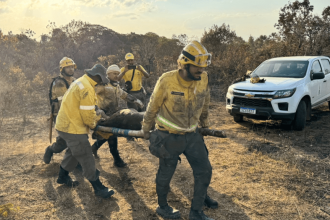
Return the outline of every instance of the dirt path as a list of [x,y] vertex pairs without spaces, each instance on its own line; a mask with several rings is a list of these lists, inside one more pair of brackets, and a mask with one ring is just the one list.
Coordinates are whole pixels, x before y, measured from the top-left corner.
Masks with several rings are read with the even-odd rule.
[[[225,130],[229,136],[225,140],[211,137],[205,138],[213,168],[213,175],[208,194],[219,202],[219,210],[204,209],[207,214],[217,220],[222,219],[240,220],[257,219],[330,219],[330,210],[329,173],[330,169],[329,148],[330,113],[325,105],[313,111],[313,118],[305,130],[300,132],[282,129],[277,121],[263,121],[247,120],[239,125],[225,112],[224,103],[213,103],[210,108],[212,128]],[[113,219],[128,220],[163,219],[154,214],[157,203],[154,180],[157,169],[157,159],[148,152],[148,142],[143,140],[128,142],[123,138],[119,138],[119,149],[124,160],[129,164],[128,168],[118,169],[113,166],[113,161],[106,144],[98,151],[101,158],[96,164],[101,173],[101,180],[117,192],[110,200],[102,200],[95,198],[90,184],[82,176],[82,172],[76,169],[72,175],[81,183],[76,189],[69,189],[56,183],[59,166],[64,153],[55,155],[50,165],[43,164],[42,159],[45,148],[48,144],[47,124],[46,117],[39,118],[30,116],[23,122],[22,118],[5,118],[0,128],[0,204],[11,203],[21,208],[17,213],[10,213],[8,219]],[[183,156],[171,183],[171,191],[168,199],[170,204],[181,211],[183,219],[188,219],[189,209],[193,191],[193,178],[191,168]]]

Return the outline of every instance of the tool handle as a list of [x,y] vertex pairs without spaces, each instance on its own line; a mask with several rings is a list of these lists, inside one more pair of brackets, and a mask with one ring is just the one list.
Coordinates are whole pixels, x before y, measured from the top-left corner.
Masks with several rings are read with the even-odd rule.
[[198,131],[204,136],[212,136],[221,138],[225,138],[227,137],[224,131],[220,130],[216,130],[205,128],[198,128]]
[[[112,127],[98,126],[98,130],[101,131],[109,133],[118,134],[125,136],[140,137],[144,137],[144,134],[142,130],[133,130],[116,128]],[[198,131],[204,136],[212,136],[221,138],[225,138],[227,137],[224,131],[220,130],[216,130],[205,128],[198,128]]]

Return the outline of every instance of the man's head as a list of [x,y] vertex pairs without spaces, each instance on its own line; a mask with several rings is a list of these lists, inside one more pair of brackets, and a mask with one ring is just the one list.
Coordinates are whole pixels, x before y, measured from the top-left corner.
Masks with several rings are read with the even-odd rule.
[[128,65],[134,65],[134,55],[132,53],[128,53],[125,55],[125,59]]
[[179,69],[181,69],[187,72],[187,76],[192,80],[199,80],[201,79],[200,75],[204,70],[204,68],[211,64],[211,59],[212,55],[208,52],[204,46],[197,41],[193,41],[187,45],[183,48],[182,52],[178,59],[178,63]]
[[112,81],[118,81],[118,76],[120,72],[120,68],[116,65],[112,65],[110,66],[109,66],[106,72],[108,76],[108,78]]
[[196,66],[192,64],[186,64],[186,66],[185,70],[187,71],[188,75],[189,78],[196,81],[201,80],[201,75],[203,72],[205,68],[206,67],[202,67]]
[[109,83],[109,79],[108,79],[106,74],[106,70],[104,66],[100,64],[96,64],[90,69],[85,69],[85,71],[90,78],[94,80],[97,84],[105,84]]
[[74,71],[77,67],[73,60],[67,57],[63,57],[60,62],[59,65],[60,63],[60,72],[64,75],[70,77],[74,75]]

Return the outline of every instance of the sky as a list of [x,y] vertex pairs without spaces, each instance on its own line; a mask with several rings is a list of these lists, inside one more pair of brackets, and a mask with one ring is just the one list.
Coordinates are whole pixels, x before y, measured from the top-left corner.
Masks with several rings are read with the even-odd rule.
[[[268,35],[276,31],[273,25],[278,21],[280,8],[289,3],[288,0],[207,0],[201,1],[193,0],[0,0],[0,29],[5,33],[11,31],[15,34],[21,33],[24,29],[32,29],[36,34],[34,38],[39,38],[41,34],[48,34],[47,24],[54,21],[57,27],[68,24],[73,19],[104,26],[122,34],[134,32],[137,34],[144,34],[148,32],[152,32],[170,38],[174,35],[186,34],[190,37],[195,37],[200,38],[203,34],[205,30],[208,30],[215,24],[219,26],[223,24],[230,25],[231,30],[235,30],[236,34],[246,40],[251,36],[258,37],[261,35]],[[330,0],[310,0],[311,4],[314,5],[314,14],[321,15],[324,8],[330,5]]]

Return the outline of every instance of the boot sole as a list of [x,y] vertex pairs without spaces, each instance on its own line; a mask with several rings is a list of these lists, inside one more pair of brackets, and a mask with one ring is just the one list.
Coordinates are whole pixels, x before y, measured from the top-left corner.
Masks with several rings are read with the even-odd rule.
[[53,154],[51,151],[50,156],[49,158],[47,157],[46,156],[48,149],[49,148],[46,148],[45,153],[43,159],[43,160],[45,164],[49,164],[52,158]]
[[44,158],[43,160],[45,164],[49,164],[51,160],[48,161],[48,160]]
[[114,195],[115,192],[112,190],[110,191],[109,191],[108,195],[104,197],[100,195],[95,195],[98,197],[105,199],[109,198],[113,195]]
[[164,214],[157,212],[157,211],[156,209],[156,213],[162,217],[168,219],[177,219],[181,218],[181,214],[180,213],[176,215],[170,216],[166,216],[168,215]]
[[72,187],[73,188],[78,186],[79,184],[79,182],[78,182],[75,184],[68,185],[66,182],[62,182],[62,181],[57,179],[57,183],[63,185],[67,185],[65,186]]
[[217,209],[218,207],[218,205],[214,206],[209,206],[205,203],[204,202],[204,206],[211,209]]

